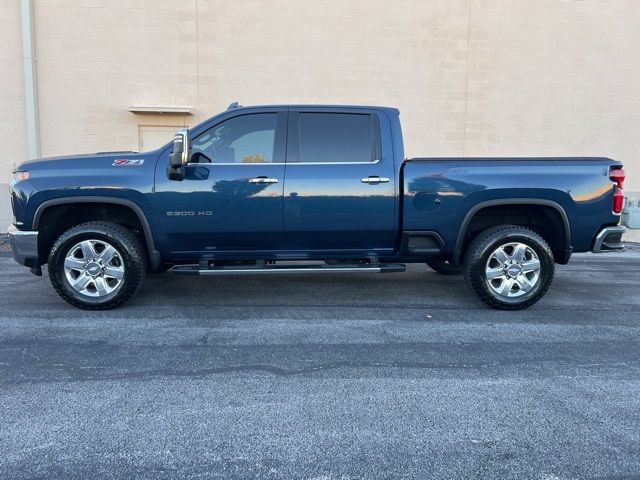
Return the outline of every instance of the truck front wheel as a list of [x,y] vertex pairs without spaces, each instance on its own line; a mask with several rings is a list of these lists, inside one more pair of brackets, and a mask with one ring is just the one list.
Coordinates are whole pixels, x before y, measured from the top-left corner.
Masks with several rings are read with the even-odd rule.
[[512,225],[504,225],[485,230],[472,241],[467,250],[464,263],[464,276],[468,285],[480,299],[493,308],[508,310],[523,309],[535,303],[543,297],[552,282],[554,271],[554,260],[549,245],[540,235],[528,228]]
[[58,294],[70,304],[82,309],[103,310],[114,308],[129,299],[138,289],[144,276],[146,261],[142,244],[132,232],[120,225],[108,222],[90,222],[73,227],[62,234],[55,242],[51,250],[48,261],[48,269],[51,282]]

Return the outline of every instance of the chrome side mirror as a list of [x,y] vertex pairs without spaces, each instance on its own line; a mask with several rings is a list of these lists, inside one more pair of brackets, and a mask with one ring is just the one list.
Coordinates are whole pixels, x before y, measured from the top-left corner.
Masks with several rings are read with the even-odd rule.
[[185,166],[189,160],[190,152],[188,136],[188,129],[180,129],[174,138],[173,149],[168,158],[168,162],[167,175],[170,180],[183,180],[185,175]]

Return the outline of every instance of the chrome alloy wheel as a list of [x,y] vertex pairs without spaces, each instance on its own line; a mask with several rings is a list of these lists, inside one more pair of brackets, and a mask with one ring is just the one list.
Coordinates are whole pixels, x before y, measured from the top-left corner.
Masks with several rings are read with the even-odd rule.
[[501,297],[514,298],[524,295],[535,287],[540,280],[541,266],[540,261],[535,251],[524,243],[513,242],[502,245],[495,249],[488,259],[485,270],[486,281],[490,289]]
[[92,297],[103,297],[114,292],[122,285],[125,271],[123,259],[119,252],[111,245],[105,241],[89,239],[79,242],[68,251],[64,261],[64,272],[67,280],[73,289],[81,294]]

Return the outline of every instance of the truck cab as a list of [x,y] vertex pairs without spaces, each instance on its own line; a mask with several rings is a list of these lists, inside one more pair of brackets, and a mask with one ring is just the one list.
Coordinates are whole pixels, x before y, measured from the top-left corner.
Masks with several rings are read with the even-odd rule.
[[285,258],[368,257],[394,254],[398,234],[397,177],[402,158],[401,135],[395,150],[387,109],[355,107],[260,107],[230,110],[216,119],[189,132],[190,157],[180,176],[167,176],[167,159],[170,149],[165,150],[156,165],[156,207],[163,243],[172,258],[188,260],[197,256],[207,258]]

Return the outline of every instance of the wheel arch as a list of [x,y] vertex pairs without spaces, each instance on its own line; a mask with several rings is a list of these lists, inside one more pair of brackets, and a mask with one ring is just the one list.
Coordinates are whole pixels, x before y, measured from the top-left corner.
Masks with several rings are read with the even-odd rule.
[[48,208],[53,207],[66,205],[75,206],[94,204],[105,204],[124,207],[130,210],[136,217],[142,229],[151,269],[155,271],[161,266],[162,262],[160,253],[156,249],[152,231],[148,220],[143,210],[138,204],[131,200],[104,196],[77,196],[73,197],[64,197],[52,199],[42,202],[37,208],[35,212],[32,224],[33,230],[39,230],[41,220]]
[[558,215],[563,226],[563,239],[562,243],[563,249],[557,256],[556,261],[561,264],[567,263],[572,253],[571,240],[571,232],[569,219],[565,209],[558,203],[552,200],[533,198],[508,198],[483,201],[476,204],[467,212],[461,224],[456,241],[452,257],[454,265],[460,264],[462,257],[467,232],[472,221],[482,210],[494,207],[503,207],[516,206],[521,207],[529,205],[531,206],[552,208]]

